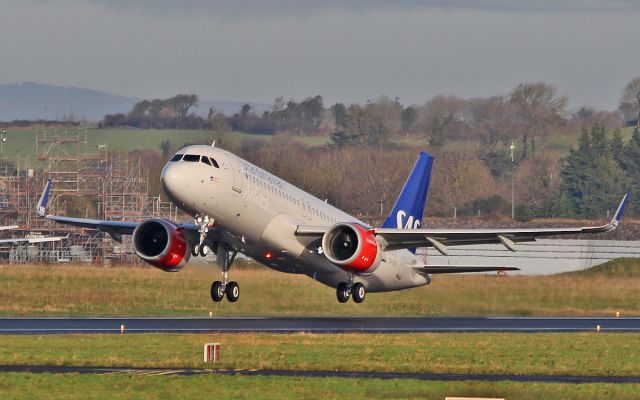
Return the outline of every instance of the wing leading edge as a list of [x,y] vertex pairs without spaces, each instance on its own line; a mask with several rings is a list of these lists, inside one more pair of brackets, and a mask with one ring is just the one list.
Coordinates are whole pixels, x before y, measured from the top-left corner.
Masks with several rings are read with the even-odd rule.
[[522,229],[421,229],[407,230],[383,228],[374,228],[374,233],[378,237],[386,250],[393,250],[414,247],[433,247],[443,255],[448,255],[448,246],[452,246],[495,243],[504,245],[509,250],[516,251],[516,243],[534,241],[540,237],[576,234],[591,234],[608,232],[614,230],[619,224],[629,199],[628,192],[623,198],[614,216],[610,222],[600,226],[573,228],[544,228]]
[[[99,230],[109,234],[115,241],[122,242],[122,235],[131,235],[140,223],[138,222],[113,221],[81,218],[66,217],[51,215],[46,213],[46,208],[52,183],[49,179],[36,206],[36,211],[38,215],[44,218],[63,224],[82,227]],[[177,224],[177,226],[183,229],[189,235],[196,235],[198,231],[198,227],[193,224]],[[211,237],[216,233],[213,229],[208,232]]]
[[[563,235],[591,234],[608,232],[617,229],[630,196],[627,192],[620,203],[614,216],[610,222],[600,226],[573,228],[544,228],[522,229],[411,229],[377,228],[372,229],[382,248],[387,251],[418,247],[432,247],[444,255],[448,255],[448,246],[455,246],[481,244],[501,244],[511,251],[517,251],[516,243],[535,241],[535,238]],[[296,231],[297,236],[322,236],[328,228],[313,226],[299,226]]]

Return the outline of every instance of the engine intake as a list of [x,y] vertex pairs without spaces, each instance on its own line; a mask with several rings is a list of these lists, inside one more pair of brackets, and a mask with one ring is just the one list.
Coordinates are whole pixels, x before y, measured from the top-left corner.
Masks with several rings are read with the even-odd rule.
[[132,236],[135,253],[146,262],[164,271],[173,272],[180,270],[188,261],[190,256],[189,245],[182,230],[177,227],[171,222],[161,219],[149,219],[140,224],[134,231]]
[[342,223],[331,226],[324,234],[322,240],[322,248],[326,257],[333,263],[346,270],[357,272],[371,272],[376,269],[380,262],[381,251],[374,235],[366,228],[357,224],[345,223]]

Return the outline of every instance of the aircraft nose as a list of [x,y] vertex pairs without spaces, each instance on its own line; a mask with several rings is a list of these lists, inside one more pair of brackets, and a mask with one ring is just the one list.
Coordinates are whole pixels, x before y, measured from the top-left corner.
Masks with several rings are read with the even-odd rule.
[[168,163],[163,169],[161,173],[161,183],[165,192],[174,202],[178,203],[182,202],[181,195],[188,191],[186,179],[183,166],[176,163]]

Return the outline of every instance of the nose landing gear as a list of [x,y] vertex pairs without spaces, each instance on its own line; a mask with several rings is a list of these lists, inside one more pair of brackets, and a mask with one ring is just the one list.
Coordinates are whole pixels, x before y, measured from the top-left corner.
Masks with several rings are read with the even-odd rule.
[[192,256],[206,257],[209,251],[209,247],[206,243],[206,239],[209,228],[215,224],[214,220],[207,215],[202,215],[198,214],[194,219],[194,223],[200,228],[198,229],[199,235],[199,242],[194,244],[192,248]]

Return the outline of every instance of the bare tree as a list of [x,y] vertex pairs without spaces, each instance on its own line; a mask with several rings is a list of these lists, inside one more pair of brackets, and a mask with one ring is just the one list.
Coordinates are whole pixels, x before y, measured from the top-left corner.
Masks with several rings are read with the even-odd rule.
[[456,134],[455,130],[465,130],[463,118],[464,101],[456,97],[450,96],[436,96],[430,100],[421,108],[419,118],[419,125],[429,133],[429,145],[436,147],[441,147]]
[[429,197],[431,205],[429,209],[437,213],[446,214],[465,205],[478,198],[485,198],[497,193],[496,184],[488,170],[481,161],[472,153],[458,152],[445,152],[437,155],[433,167],[431,187]]
[[542,139],[547,135],[561,123],[566,109],[567,101],[566,97],[558,96],[556,88],[543,82],[521,83],[510,95],[509,101],[516,107],[517,116],[522,124],[522,159],[527,159],[530,151],[535,159],[536,143],[536,138]]
[[619,105],[619,109],[623,114],[626,121],[636,118],[636,126],[640,127],[640,76],[633,79],[626,85]]

